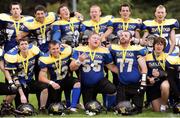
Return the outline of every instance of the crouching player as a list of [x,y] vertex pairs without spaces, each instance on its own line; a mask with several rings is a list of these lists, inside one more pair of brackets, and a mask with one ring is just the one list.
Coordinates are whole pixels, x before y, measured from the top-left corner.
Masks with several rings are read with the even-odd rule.
[[[72,102],[70,106],[70,110],[76,112],[76,107],[77,103],[80,93],[80,83],[77,79],[73,79],[71,73],[67,71],[69,71],[69,69],[70,57],[72,52],[72,48],[69,46],[64,44],[60,44],[56,41],[53,40],[49,42],[49,53],[47,53],[39,58],[39,65],[41,69],[39,75],[39,80],[42,82],[49,84],[48,93],[49,93],[48,102],[48,106],[52,103],[62,102],[61,101],[61,93],[63,89],[65,93],[67,91],[68,91],[72,89]],[[47,73],[49,73],[49,76],[50,78],[47,77]],[[68,99],[70,98],[65,98]]]
[[5,73],[9,73],[6,75],[11,75],[5,77],[9,78],[9,83],[15,83],[15,84],[18,89],[18,94],[17,94],[15,99],[16,107],[17,107],[22,103],[27,103],[28,101],[28,94],[31,93],[40,93],[40,109],[45,109],[47,98],[48,93],[47,92],[47,85],[43,83],[37,81],[33,79],[34,73],[34,69],[37,58],[38,59],[40,52],[39,48],[33,45],[28,43],[28,40],[30,39],[25,38],[21,39],[20,39],[18,43],[18,48],[15,48],[9,51],[4,55],[5,63]]
[[107,100],[106,105],[109,109],[112,106],[115,100],[116,90],[115,86],[108,80],[104,78],[104,68],[105,66],[112,71],[118,73],[118,70],[116,66],[112,64],[112,57],[108,49],[100,46],[101,42],[100,37],[98,34],[94,33],[89,36],[89,37],[87,46],[80,46],[74,49],[74,51],[72,55],[73,60],[70,65],[70,69],[74,71],[77,70],[78,70],[81,82],[81,88],[84,105],[91,101],[96,100],[96,97],[98,93],[102,93],[107,95]]

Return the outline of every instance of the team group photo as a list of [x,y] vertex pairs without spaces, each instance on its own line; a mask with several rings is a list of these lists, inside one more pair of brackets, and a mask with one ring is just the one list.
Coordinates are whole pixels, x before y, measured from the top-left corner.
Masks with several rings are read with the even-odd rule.
[[[137,12],[138,6],[134,0],[111,0],[111,2],[107,0],[64,0],[46,1],[32,0],[31,2],[27,0],[4,0],[4,7],[0,6],[0,89],[0,117],[25,117],[29,116],[36,117],[59,117],[63,116],[68,117],[86,117],[90,116],[103,117],[119,117],[124,116],[147,117],[179,117],[180,111],[180,47],[179,20],[178,16],[174,18],[171,17],[178,12],[170,13],[168,5],[173,5],[167,0],[159,0],[156,4],[151,1],[145,4],[154,6],[151,8],[144,8],[145,11]],[[153,9],[154,12],[145,14],[146,9]],[[143,14],[136,17],[133,16],[133,9],[138,14]],[[144,0],[139,0],[139,7],[143,5]],[[150,14],[151,17],[147,20],[145,16]],[[102,10],[106,8],[113,12]],[[32,8],[27,10],[28,6]],[[25,13],[22,11],[26,8]],[[113,5],[117,7],[113,9]],[[169,18],[168,14],[172,15]]]

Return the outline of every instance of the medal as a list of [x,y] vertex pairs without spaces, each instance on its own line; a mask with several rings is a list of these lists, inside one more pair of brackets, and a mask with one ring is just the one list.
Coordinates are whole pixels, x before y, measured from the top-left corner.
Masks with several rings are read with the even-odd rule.
[[91,67],[94,67],[95,66],[94,63],[91,63]]
[[28,76],[26,75],[25,74],[25,79],[28,80]]
[[28,78],[28,72],[29,60],[29,56],[27,54],[27,56],[24,60],[23,57],[20,53],[20,59],[22,60],[23,68],[25,76],[26,81]]
[[92,67],[96,66],[95,65],[93,62],[95,58],[96,52],[95,50],[93,54],[92,55],[92,51],[91,49],[89,54],[92,62],[90,65]]

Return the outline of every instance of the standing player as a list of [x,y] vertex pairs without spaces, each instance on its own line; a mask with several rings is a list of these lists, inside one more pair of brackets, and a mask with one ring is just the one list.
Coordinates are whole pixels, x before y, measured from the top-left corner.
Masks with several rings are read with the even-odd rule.
[[143,40],[144,44],[146,42],[146,38],[144,38],[148,36],[148,34],[154,34],[158,36],[162,37],[166,39],[166,43],[165,52],[170,54],[174,50],[175,42],[175,29],[179,28],[179,24],[177,20],[175,19],[165,19],[166,15],[167,15],[166,10],[166,8],[162,5],[158,5],[160,6],[157,6],[155,13],[155,19],[153,20],[147,20],[143,22],[142,30],[146,31],[145,32],[143,36]]
[[[135,104],[137,112],[137,113],[141,113],[142,112],[144,96],[144,86],[146,86],[146,77],[147,69],[145,61],[143,57],[146,53],[146,49],[140,46],[131,46],[130,43],[132,36],[130,32],[126,30],[126,31],[121,32],[120,39],[120,45],[113,45],[110,47],[110,51],[114,59],[115,64],[118,66],[119,70],[119,76],[117,85],[117,103],[123,101],[128,100],[132,100],[132,103]],[[140,82],[141,80],[141,84]]]
[[112,28],[110,20],[110,18],[107,18],[110,16],[105,17],[101,17],[101,10],[99,6],[97,5],[92,5],[90,8],[90,18],[92,19],[83,22],[81,28],[82,33],[83,33],[87,30],[89,30],[93,32],[97,32],[96,33],[100,34],[101,38],[102,41],[106,41],[105,40],[108,36],[106,32],[109,28]]
[[[44,83],[49,84],[49,89],[48,87],[49,93],[48,102],[48,106],[52,103],[60,102],[61,100],[61,93],[63,89],[66,95],[66,91],[68,91],[72,89],[72,102],[70,106],[70,110],[72,111],[76,111],[76,107],[77,103],[80,93],[80,81],[79,83],[77,79],[72,78],[72,75],[70,71],[69,73],[69,69],[70,57],[72,52],[72,48],[70,46],[63,44],[61,45],[56,41],[53,40],[49,42],[49,53],[47,53],[39,58],[39,65],[41,69],[39,75],[39,80]],[[50,78],[47,77],[47,73],[49,73],[49,76]],[[69,98],[66,98],[66,100],[69,100]]]
[[96,99],[97,94],[100,93],[106,94],[107,96],[106,106],[109,108],[113,105],[113,103],[115,100],[116,90],[114,85],[107,79],[105,79],[104,75],[104,71],[103,71],[105,66],[112,71],[118,73],[118,70],[116,66],[112,64],[112,58],[110,53],[108,49],[100,46],[101,42],[100,36],[96,33],[94,33],[88,37],[88,45],[86,46],[80,46],[74,49],[73,55],[72,56],[73,60],[70,65],[70,69],[74,71],[77,70],[79,73],[79,75],[81,82],[82,87],[81,85],[82,94],[84,105],[89,102]]
[[16,107],[17,107],[22,103],[27,103],[28,101],[28,94],[31,93],[39,93],[41,94],[40,99],[40,109],[45,109],[47,98],[48,93],[47,89],[47,85],[40,82],[38,82],[33,79],[35,62],[37,59],[40,53],[40,52],[39,48],[31,44],[28,44],[28,39],[24,38],[22,39],[20,39],[18,43],[18,48],[16,48],[7,52],[4,56],[5,62],[5,71],[10,74],[10,77],[6,77],[9,78],[14,82],[18,89],[18,94],[17,94],[15,99]]
[[48,44],[51,38],[51,24],[56,20],[56,16],[55,13],[51,12],[47,12],[45,7],[41,5],[39,5],[35,7],[35,13],[34,11],[35,19],[31,22],[25,22],[24,24],[24,28],[21,30],[24,32],[21,32],[18,38],[21,38],[28,35],[28,33],[31,37],[31,35],[35,38],[35,42],[37,42],[37,45],[43,53],[49,52],[48,51]]
[[6,52],[15,47],[16,45],[17,47],[17,41],[16,37],[18,36],[19,32],[22,28],[23,23],[27,21],[30,21],[34,18],[30,17],[24,16],[21,15],[22,11],[22,7],[20,3],[16,2],[12,2],[14,3],[11,3],[10,7],[10,11],[11,15],[5,14],[0,14],[0,24],[5,26],[6,31],[8,38],[5,43],[4,46],[4,51]]
[[139,38],[140,40],[140,33],[139,33],[141,26],[141,22],[137,19],[130,18],[131,13],[131,9],[129,5],[124,3],[124,4],[121,5],[119,11],[119,13],[121,17],[119,18],[114,18],[110,21],[112,21],[112,28],[107,31],[110,35],[112,33],[117,36],[121,34],[122,31],[126,30],[130,31],[133,37],[136,37],[134,38],[133,39],[137,38],[136,39],[136,41],[134,40],[134,42],[139,43],[140,43]]
[[[77,46],[79,41],[80,22],[80,20],[76,17],[70,17],[70,12],[67,6],[65,5],[61,5],[58,9],[58,14],[60,18],[60,19],[52,24],[52,36],[53,40],[57,40],[56,41],[68,44],[74,47],[75,46]],[[68,37],[66,39],[66,36],[70,36]]]

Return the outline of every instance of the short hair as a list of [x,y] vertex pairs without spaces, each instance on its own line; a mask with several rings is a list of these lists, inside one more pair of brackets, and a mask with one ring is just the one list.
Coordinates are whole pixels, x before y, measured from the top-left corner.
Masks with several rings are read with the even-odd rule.
[[101,9],[99,5],[95,4],[93,5],[91,5],[90,9],[94,7],[98,7],[100,10],[101,12]]
[[24,38],[19,39],[17,43],[18,45],[19,46],[21,42],[26,41],[29,43],[29,38],[28,37],[24,37]]
[[12,2],[9,6],[10,11],[11,10],[13,5],[19,5],[19,6],[22,11],[22,7],[21,3],[17,2]]
[[132,33],[128,30],[124,30],[121,32],[128,32],[130,34],[130,38],[134,37],[133,36]]
[[97,35],[101,36],[99,34],[93,31],[89,36],[88,39],[90,39],[93,35]]
[[159,44],[160,43],[164,45],[164,50],[166,46],[166,39],[162,37],[156,37],[154,40],[153,45],[153,49],[155,46],[155,44]]
[[58,7],[57,12],[57,14],[60,14],[60,9],[64,7],[67,7],[69,10],[68,5],[64,4],[62,4]]
[[166,10],[165,6],[161,5],[159,5],[156,7],[156,11],[158,9],[165,9],[165,12]]
[[41,5],[37,5],[34,10],[34,14],[35,13],[38,11],[42,11],[47,12],[46,8],[44,7],[46,6]]
[[48,45],[49,49],[51,45],[55,45],[59,44],[60,46],[60,43],[59,42],[55,40],[51,40]]
[[123,7],[128,7],[131,12],[131,7],[128,3],[124,3],[120,5],[119,10],[120,12],[122,8]]

